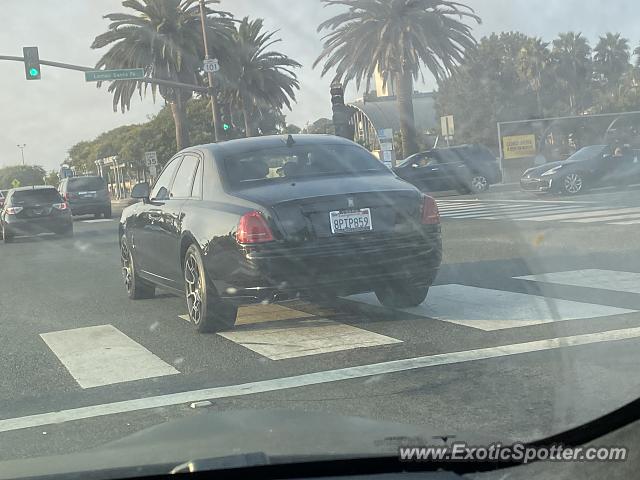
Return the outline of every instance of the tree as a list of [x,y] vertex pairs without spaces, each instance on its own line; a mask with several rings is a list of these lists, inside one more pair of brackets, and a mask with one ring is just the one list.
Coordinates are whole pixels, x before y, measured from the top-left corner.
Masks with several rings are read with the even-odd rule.
[[309,134],[328,134],[332,135],[335,134],[335,129],[332,120],[327,118],[322,117],[318,119],[311,124],[307,124],[307,126],[303,129],[302,133]]
[[[111,21],[107,32],[96,37],[90,48],[97,49],[112,45],[96,64],[96,69],[144,68],[147,77],[193,84],[201,78],[198,74],[203,56],[203,45],[198,0],[124,0],[121,4],[137,13],[112,13],[104,16]],[[191,91],[151,84],[151,89],[154,99],[157,90],[170,106],[174,120],[177,149],[181,149],[190,145],[189,130],[186,118],[186,102],[193,96]],[[147,90],[147,83],[133,80],[111,82],[108,91],[112,93],[114,110],[120,107],[123,112],[130,108],[130,100],[137,89],[140,95]],[[213,38],[223,38],[230,33],[231,21],[228,14],[206,8],[208,35]],[[205,0],[207,5],[220,2],[218,0]]]
[[18,181],[20,186],[24,186],[43,185],[46,172],[42,167],[29,165],[19,165],[0,168],[0,189],[8,189],[13,188],[14,179]]
[[461,20],[467,18],[481,22],[472,9],[458,2],[431,0],[321,0],[327,5],[341,5],[348,8],[347,12],[341,13],[320,24],[317,31],[330,30],[323,38],[325,47],[313,66],[324,60],[322,76],[334,68],[336,72],[335,80],[346,83],[355,79],[358,89],[364,80],[368,92],[372,76],[379,70],[385,84],[393,81],[396,87],[398,111],[405,155],[417,152],[417,145],[413,106],[413,83],[422,73],[423,64],[440,83],[463,59],[466,51],[475,47],[476,43],[469,26]]
[[594,49],[594,55],[593,59],[596,73],[601,84],[607,92],[613,92],[624,74],[629,70],[630,50],[628,39],[621,37],[621,33],[614,33],[609,32],[604,36],[600,37],[598,43]]
[[593,68],[591,56],[591,49],[586,38],[579,33],[567,32],[560,33],[557,39],[553,40],[552,54],[553,72],[556,79],[566,95],[570,111],[574,115],[582,114],[589,99]]
[[297,134],[301,133],[302,129],[296,125],[294,124],[288,124],[285,129],[284,133],[289,134]]
[[541,92],[543,85],[543,77],[546,73],[548,66],[549,68],[551,58],[547,43],[538,38],[534,38],[528,40],[520,50],[517,60],[518,68],[518,72],[522,79],[526,80],[529,84],[536,97],[536,103],[538,111],[538,117],[543,117],[545,114],[541,99]]
[[257,119],[261,118],[260,113],[273,109],[279,111],[285,106],[291,110],[291,103],[295,101],[295,90],[299,90],[299,83],[293,70],[302,66],[298,62],[281,53],[267,50],[281,39],[274,39],[275,32],[263,32],[263,19],[250,20],[246,16],[237,26],[233,32],[228,50],[234,53],[222,66],[222,79],[228,101],[243,112],[246,136],[250,137],[256,135]]
[[60,180],[58,172],[51,170],[45,177],[45,183],[52,186],[57,187],[59,184]]
[[455,69],[452,75],[441,83],[436,98],[438,115],[453,115],[456,127],[455,140],[459,139],[465,143],[480,143],[497,148],[497,134],[496,123],[500,121],[535,118],[537,114],[536,98],[527,81],[523,80],[518,71],[517,59],[522,49],[532,38],[517,32],[507,32],[482,38],[476,49],[470,52],[462,65]]

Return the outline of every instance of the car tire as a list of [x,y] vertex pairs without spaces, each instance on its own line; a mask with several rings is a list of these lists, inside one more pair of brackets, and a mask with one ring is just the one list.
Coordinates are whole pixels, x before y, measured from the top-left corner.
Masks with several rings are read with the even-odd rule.
[[148,299],[155,297],[155,285],[143,279],[137,275],[133,255],[129,246],[125,235],[122,235],[120,243],[122,274],[129,299]]
[[487,178],[483,175],[476,174],[472,176],[472,177],[469,181],[468,187],[471,192],[477,194],[486,192],[489,188],[489,182]]
[[71,238],[74,236],[74,232],[73,227],[71,227],[64,231],[60,234],[61,236],[67,238]]
[[113,208],[109,207],[103,212],[103,215],[104,219],[111,219],[112,217],[112,209]]
[[185,287],[185,300],[190,321],[202,333],[217,332],[232,329],[236,322],[238,307],[221,300],[212,284],[204,266],[204,262],[199,248],[193,243],[187,250],[184,259],[183,268]]
[[0,233],[5,244],[12,243],[13,243],[14,237],[10,234],[6,232],[4,228],[2,228],[2,230]]
[[429,290],[429,286],[416,286],[403,283],[399,283],[380,288],[375,290],[375,294],[381,304],[387,307],[396,308],[405,308],[416,307],[425,301]]
[[574,173],[570,173],[563,176],[561,180],[561,190],[563,194],[570,195],[576,195],[582,193],[586,190],[585,180],[581,173],[578,172]]

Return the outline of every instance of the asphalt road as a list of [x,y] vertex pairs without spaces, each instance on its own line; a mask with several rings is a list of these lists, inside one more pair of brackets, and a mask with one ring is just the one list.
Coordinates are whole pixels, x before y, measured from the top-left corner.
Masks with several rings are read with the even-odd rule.
[[[538,438],[590,420],[639,396],[640,294],[640,263],[638,235],[640,224],[640,188],[620,192],[604,190],[574,198],[537,198],[518,192],[490,193],[479,197],[439,195],[446,260],[424,306],[404,311],[385,310],[368,294],[330,304],[315,304],[300,300],[276,306],[263,305],[242,310],[235,330],[221,334],[200,335],[182,316],[186,313],[183,299],[161,292],[152,300],[128,301],[121,281],[117,240],[117,220],[93,222],[89,216],[76,219],[74,239],[28,238],[0,247],[0,460],[64,453],[94,447],[166,421],[210,412],[243,409],[275,409],[359,416],[427,427],[444,436],[478,432],[504,442]],[[191,403],[208,399],[211,405],[192,409]]]

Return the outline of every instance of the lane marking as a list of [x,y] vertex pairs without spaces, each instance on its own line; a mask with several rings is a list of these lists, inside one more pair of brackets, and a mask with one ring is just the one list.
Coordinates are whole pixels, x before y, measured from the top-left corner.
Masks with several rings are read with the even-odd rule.
[[610,224],[617,225],[629,225],[636,224],[640,223],[640,220],[635,220],[633,221],[615,222],[610,222]]
[[291,321],[286,321],[276,326],[242,329],[237,327],[231,331],[218,333],[218,335],[272,360],[280,360],[354,349],[402,343],[400,340],[352,326],[317,317]]
[[499,215],[503,216],[497,218],[504,218],[513,217],[517,215],[519,220],[528,218],[523,218],[539,212],[541,214],[549,214],[571,212],[575,212],[577,211],[575,207],[538,207],[530,206],[528,207],[516,208],[509,210],[501,211],[493,209],[487,209],[473,213],[462,215],[457,214],[449,215],[445,212],[442,216],[460,218],[489,218],[489,216],[493,217]]
[[[258,304],[239,307],[235,326],[247,325],[277,321],[314,317],[314,315],[277,304],[268,304],[266,305]],[[191,322],[188,314],[177,316],[190,323]]]
[[528,200],[500,199],[483,199],[481,200],[450,199],[446,201],[459,203],[470,202],[497,203],[529,203],[533,204],[537,203],[550,204],[568,204],[591,205],[596,202],[588,201],[557,200]]
[[629,213],[640,213],[640,209],[636,207],[631,208],[607,209],[595,209],[584,212],[580,212],[572,214],[555,215],[551,215],[540,217],[525,218],[524,220],[540,221],[557,220],[565,220],[581,218],[598,215],[602,216],[606,215],[620,213],[618,214]]
[[90,220],[83,220],[80,222],[85,223],[99,223],[112,222],[115,220],[111,219],[94,219]]
[[[400,309],[401,311],[428,318],[488,331],[535,325],[551,322],[586,319],[591,318],[630,313],[636,311],[621,308],[545,297],[536,295],[489,289],[456,284],[432,286],[425,302],[417,307]],[[375,295],[367,293],[350,296],[346,299],[380,307]]]
[[543,283],[564,285],[593,288],[612,291],[633,293],[640,294],[640,273],[632,272],[610,270],[594,269],[583,269],[579,270],[548,273],[515,277],[514,278],[534,281]]
[[570,336],[463,351],[424,356],[344,368],[241,384],[203,389],[76,408],[0,420],[0,432],[4,432],[103,416],[224,398],[243,396],[335,382],[369,377],[425,368],[506,357],[523,354],[564,348],[640,338],[640,327]]
[[564,222],[567,223],[572,222],[575,223],[599,223],[603,222],[610,223],[613,221],[619,221],[631,219],[637,220],[640,219],[640,210],[638,213],[632,214],[618,214],[604,217],[600,216],[595,216],[588,218],[583,218]]
[[181,373],[110,324],[69,330],[46,333],[39,335],[65,367],[83,389],[142,379]]

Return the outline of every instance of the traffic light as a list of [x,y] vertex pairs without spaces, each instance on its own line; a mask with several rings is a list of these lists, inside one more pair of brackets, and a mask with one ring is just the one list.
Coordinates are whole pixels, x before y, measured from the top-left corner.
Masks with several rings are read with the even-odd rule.
[[331,96],[331,100],[332,106],[339,105],[344,105],[344,89],[342,83],[337,82],[331,84],[330,92]]
[[223,129],[225,132],[230,130],[231,127],[230,124],[225,122],[224,124],[223,122]]
[[355,110],[353,107],[345,105],[344,100],[344,89],[341,83],[336,82],[332,84],[330,90],[333,116],[332,119],[334,126],[336,135],[345,138],[352,140],[354,139],[355,129],[351,120]]
[[23,54],[25,69],[26,80],[37,80],[41,79],[41,71],[38,47],[23,47]]

